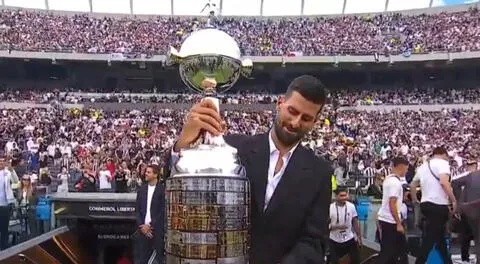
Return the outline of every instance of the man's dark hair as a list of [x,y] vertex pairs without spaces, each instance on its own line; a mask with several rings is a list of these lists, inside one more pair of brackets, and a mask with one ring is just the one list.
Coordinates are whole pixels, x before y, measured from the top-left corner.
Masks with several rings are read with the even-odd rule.
[[313,76],[309,75],[303,75],[294,79],[290,84],[287,89],[286,93],[286,97],[289,97],[293,92],[297,92],[309,101],[310,101],[316,104],[323,105],[327,102],[327,95],[326,88],[322,82],[317,78]]
[[404,165],[409,166],[409,163],[407,159],[403,157],[396,157],[392,159],[392,166],[395,167],[399,166],[400,165]]
[[432,153],[434,155],[448,155],[448,153],[445,147],[442,146],[438,147],[434,148],[434,149]]
[[160,176],[160,172],[161,170],[160,166],[156,165],[157,164],[154,164],[150,165],[146,168],[151,168],[154,174],[158,175],[156,176],[158,177]]
[[334,191],[335,195],[337,195],[343,192],[348,192],[347,188],[345,187],[336,187],[338,188]]

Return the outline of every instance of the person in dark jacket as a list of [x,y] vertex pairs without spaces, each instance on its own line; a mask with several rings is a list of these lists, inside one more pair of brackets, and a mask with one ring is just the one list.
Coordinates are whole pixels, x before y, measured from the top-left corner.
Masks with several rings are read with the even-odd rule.
[[[320,114],[327,99],[325,88],[316,77],[304,75],[294,79],[287,88],[286,94],[279,97],[276,107],[276,117],[269,132],[253,136],[247,135],[227,135],[223,138],[228,144],[237,149],[251,184],[251,218],[249,260],[249,264],[320,264],[324,263],[326,245],[328,241],[329,231],[328,224],[331,199],[331,178],[333,170],[329,162],[315,155],[314,152],[300,144],[301,140],[311,131],[319,120]],[[223,122],[215,104],[210,100],[204,100],[192,107],[185,120],[182,131],[171,152],[171,164],[175,164],[181,150],[188,148],[198,140],[202,131],[207,131],[216,137],[224,133]]]
[[145,176],[146,184],[141,186],[137,193],[136,204],[136,222],[138,228],[134,235],[135,244],[134,245],[134,256],[135,264],[146,264],[155,259],[159,263],[163,263],[164,249],[164,223],[165,201],[165,190],[163,184],[159,181],[160,167],[156,165],[151,165],[147,167]]
[[92,171],[90,170],[84,170],[82,174],[82,176],[77,182],[74,187],[80,192],[96,192],[96,178]]
[[475,242],[475,252],[477,259],[480,259],[480,170],[477,169],[477,161],[467,161],[467,172],[463,173],[452,179],[452,185],[459,204],[458,209],[460,217],[459,228],[461,244],[462,244],[462,261],[468,261],[469,257],[468,251],[472,235]]

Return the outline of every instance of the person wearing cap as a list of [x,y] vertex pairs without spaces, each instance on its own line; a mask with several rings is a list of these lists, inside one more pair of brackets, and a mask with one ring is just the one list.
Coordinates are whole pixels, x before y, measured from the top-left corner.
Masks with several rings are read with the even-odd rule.
[[[421,247],[417,256],[415,264],[425,264],[428,257],[435,244],[444,264],[452,264],[451,256],[448,251],[445,238],[446,230],[446,226],[452,211],[456,211],[457,204],[450,181],[451,169],[450,170],[448,151],[443,147],[434,147],[432,157],[426,161],[418,168],[415,176],[411,183],[410,190],[412,194],[412,202],[418,203],[416,192],[418,187],[420,186],[421,193],[420,210],[425,219],[425,223],[423,231],[424,233]],[[451,204],[451,212],[449,207]]]
[[404,227],[402,223],[401,210],[404,198],[403,189],[403,179],[408,171],[409,165],[408,160],[402,157],[397,157],[392,160],[392,165],[393,167],[390,174],[386,177],[383,183],[383,187],[382,204],[378,213],[378,222],[380,229],[380,237],[381,249],[376,264],[384,264],[399,263],[404,264],[408,263],[407,254],[407,246]]
[[480,172],[477,168],[477,162],[473,160],[468,160],[466,166],[466,172],[453,179],[452,185],[459,202],[458,211],[460,214],[459,228],[461,244],[461,251],[462,261],[469,264],[469,254],[470,240],[473,238],[475,242],[475,252],[477,259],[480,259]]

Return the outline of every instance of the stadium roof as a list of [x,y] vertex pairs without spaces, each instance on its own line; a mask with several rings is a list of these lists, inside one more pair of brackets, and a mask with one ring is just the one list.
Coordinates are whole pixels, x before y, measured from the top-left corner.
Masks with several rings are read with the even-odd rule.
[[368,13],[417,9],[473,3],[479,2],[480,0],[1,0],[2,5],[6,6],[64,11],[127,14],[152,15],[186,15],[191,16],[206,15],[211,10],[226,16],[287,16],[310,15],[350,14],[359,13]]

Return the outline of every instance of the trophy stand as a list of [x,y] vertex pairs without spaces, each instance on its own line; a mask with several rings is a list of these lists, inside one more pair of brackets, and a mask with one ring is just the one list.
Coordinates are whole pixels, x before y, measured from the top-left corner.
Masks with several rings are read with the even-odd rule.
[[[250,185],[235,149],[227,144],[222,136],[216,137],[205,133],[203,143],[191,148],[180,150],[178,161],[173,165],[171,177],[166,180],[166,227],[165,250],[167,264],[248,264],[250,214]],[[223,92],[232,86],[239,78],[244,63],[240,59],[240,52],[237,44],[228,34],[215,29],[203,29],[195,32],[185,40],[180,51],[172,50],[168,57],[173,62],[178,63],[181,78],[187,86],[205,95],[204,100],[212,100],[219,112],[219,100],[216,96],[217,92]]]

